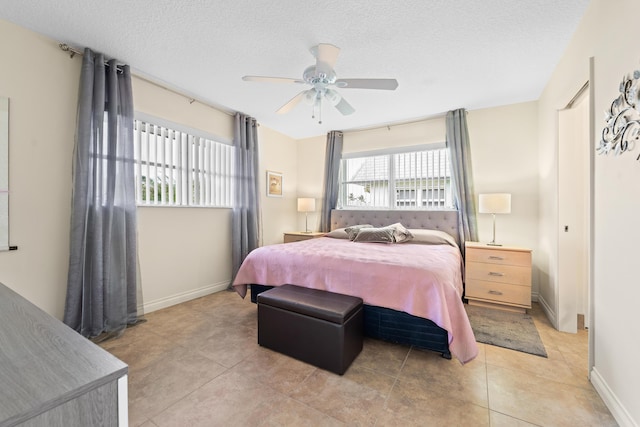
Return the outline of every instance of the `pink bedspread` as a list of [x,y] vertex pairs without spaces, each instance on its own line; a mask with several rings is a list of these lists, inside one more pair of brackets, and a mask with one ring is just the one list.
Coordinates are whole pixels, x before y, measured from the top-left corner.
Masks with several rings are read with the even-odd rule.
[[461,256],[458,248],[447,245],[357,243],[342,239],[317,238],[299,242],[266,246],[253,250],[244,261],[232,285],[244,299],[248,284],[276,286],[291,284],[361,297],[365,304],[389,308],[429,319],[448,332],[449,350],[463,364],[475,358],[479,350],[461,299],[462,295]]

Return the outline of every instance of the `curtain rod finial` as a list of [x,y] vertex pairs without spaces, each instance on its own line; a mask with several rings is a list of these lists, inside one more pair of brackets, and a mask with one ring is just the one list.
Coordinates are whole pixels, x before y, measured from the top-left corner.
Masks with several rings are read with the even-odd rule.
[[71,59],[72,58],[75,56],[75,52],[65,43],[59,43],[59,47],[62,51],[70,53],[69,54]]

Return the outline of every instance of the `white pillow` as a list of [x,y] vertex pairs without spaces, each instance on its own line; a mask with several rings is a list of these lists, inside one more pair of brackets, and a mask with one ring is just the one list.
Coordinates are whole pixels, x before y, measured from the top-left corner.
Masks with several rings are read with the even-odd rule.
[[349,237],[345,230],[345,228],[340,228],[332,231],[326,234],[325,237],[328,237],[340,239],[349,239]]

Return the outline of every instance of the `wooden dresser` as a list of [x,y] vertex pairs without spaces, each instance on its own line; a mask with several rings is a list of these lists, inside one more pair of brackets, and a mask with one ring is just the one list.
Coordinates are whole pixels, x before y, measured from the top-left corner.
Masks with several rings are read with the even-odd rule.
[[288,243],[305,240],[322,237],[327,233],[321,232],[311,232],[307,233],[303,232],[284,232],[284,243]]
[[530,249],[505,246],[490,246],[486,244],[475,242],[465,242],[466,253],[465,258],[465,295],[471,305],[480,305],[512,311],[524,312],[531,307],[531,287],[532,261]]
[[127,426],[127,365],[56,319],[47,314],[5,286],[0,283],[0,426],[60,427],[91,426]]

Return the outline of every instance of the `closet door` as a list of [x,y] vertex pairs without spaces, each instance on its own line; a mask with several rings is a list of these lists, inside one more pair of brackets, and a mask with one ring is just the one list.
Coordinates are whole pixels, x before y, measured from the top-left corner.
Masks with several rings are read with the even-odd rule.
[[[590,174],[589,157],[590,142],[589,133],[589,93],[587,87],[566,110],[559,111],[558,186],[558,222],[559,226],[558,251],[558,288],[557,301],[558,329],[565,332],[577,332],[578,314],[588,316],[588,279],[588,261],[589,185]],[[587,325],[588,318],[584,318]]]

